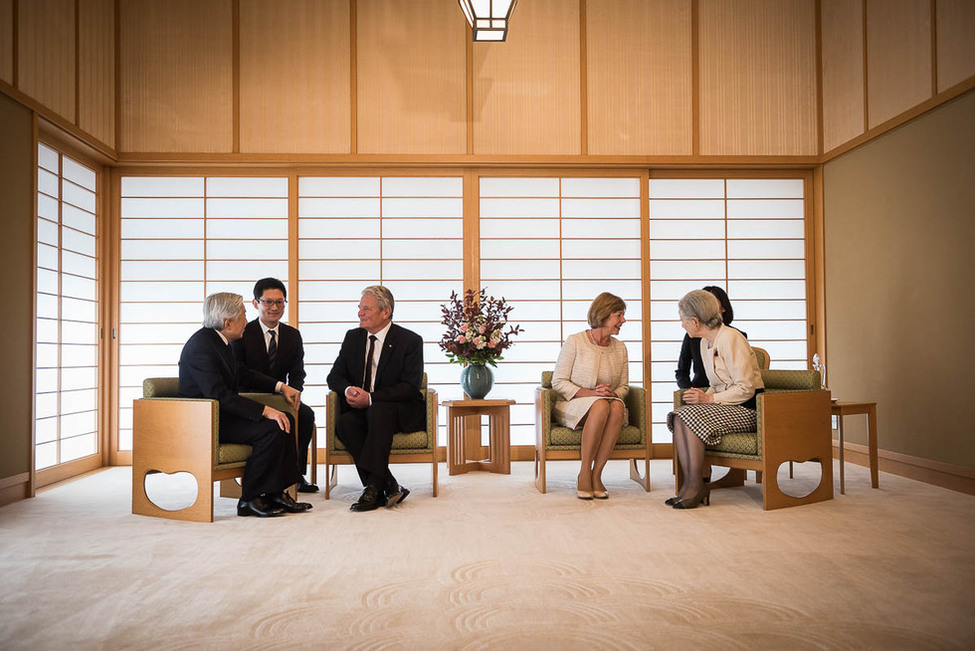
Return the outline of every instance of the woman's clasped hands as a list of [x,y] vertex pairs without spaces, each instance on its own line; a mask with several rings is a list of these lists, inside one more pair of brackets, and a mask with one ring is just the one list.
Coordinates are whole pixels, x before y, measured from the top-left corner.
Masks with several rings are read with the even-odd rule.
[[685,404],[706,404],[713,403],[714,399],[712,395],[697,388],[692,388],[687,390],[682,394],[682,398]]

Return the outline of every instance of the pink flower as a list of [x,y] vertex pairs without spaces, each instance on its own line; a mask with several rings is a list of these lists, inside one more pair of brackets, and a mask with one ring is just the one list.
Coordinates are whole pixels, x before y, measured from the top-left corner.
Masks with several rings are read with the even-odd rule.
[[485,333],[486,329],[487,328],[483,325],[478,328],[478,332],[482,334]]
[[467,332],[469,328],[469,326],[467,323],[463,323],[458,329],[462,332]]
[[466,343],[466,337],[462,335],[456,338],[457,343],[463,344]]

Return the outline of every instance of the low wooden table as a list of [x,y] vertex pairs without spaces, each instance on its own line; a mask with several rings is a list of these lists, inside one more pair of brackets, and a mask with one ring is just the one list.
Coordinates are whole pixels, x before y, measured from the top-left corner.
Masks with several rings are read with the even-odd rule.
[[[474,469],[503,474],[510,474],[510,405],[515,404],[515,400],[481,400],[455,400],[441,402],[447,409],[448,432],[447,437],[447,463],[449,475],[462,474]],[[477,416],[479,423],[482,415],[489,417],[489,434],[488,459],[471,459],[468,450],[481,449],[480,440],[480,426],[469,437],[465,427],[465,418]]]
[[868,433],[868,448],[872,487],[879,488],[878,461],[876,402],[856,402],[839,400],[831,403],[831,414],[837,416],[837,426],[839,445],[840,494],[845,494],[844,453],[843,416],[862,414],[867,415]]

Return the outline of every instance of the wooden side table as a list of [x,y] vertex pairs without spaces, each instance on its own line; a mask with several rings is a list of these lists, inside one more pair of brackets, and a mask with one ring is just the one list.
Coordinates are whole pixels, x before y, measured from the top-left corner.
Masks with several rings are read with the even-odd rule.
[[[462,474],[474,469],[503,474],[510,474],[510,405],[515,404],[515,400],[453,400],[440,403],[447,408],[448,433],[447,438],[447,462],[449,475]],[[465,427],[465,418],[477,416],[479,421],[481,415],[489,416],[489,455],[487,459],[471,459],[467,449],[480,449],[480,428],[469,442]]]
[[872,487],[879,488],[878,461],[876,402],[868,402],[836,401],[831,403],[831,414],[837,416],[837,426],[839,445],[840,493],[845,495],[844,452],[843,417],[849,415],[863,414],[867,416],[868,426],[868,448]]

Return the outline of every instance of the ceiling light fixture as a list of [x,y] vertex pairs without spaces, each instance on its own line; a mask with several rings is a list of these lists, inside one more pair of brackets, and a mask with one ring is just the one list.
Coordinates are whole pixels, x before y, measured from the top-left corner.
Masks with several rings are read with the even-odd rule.
[[518,0],[458,0],[459,4],[465,15],[472,29],[474,42],[504,42],[506,38],[510,16]]

